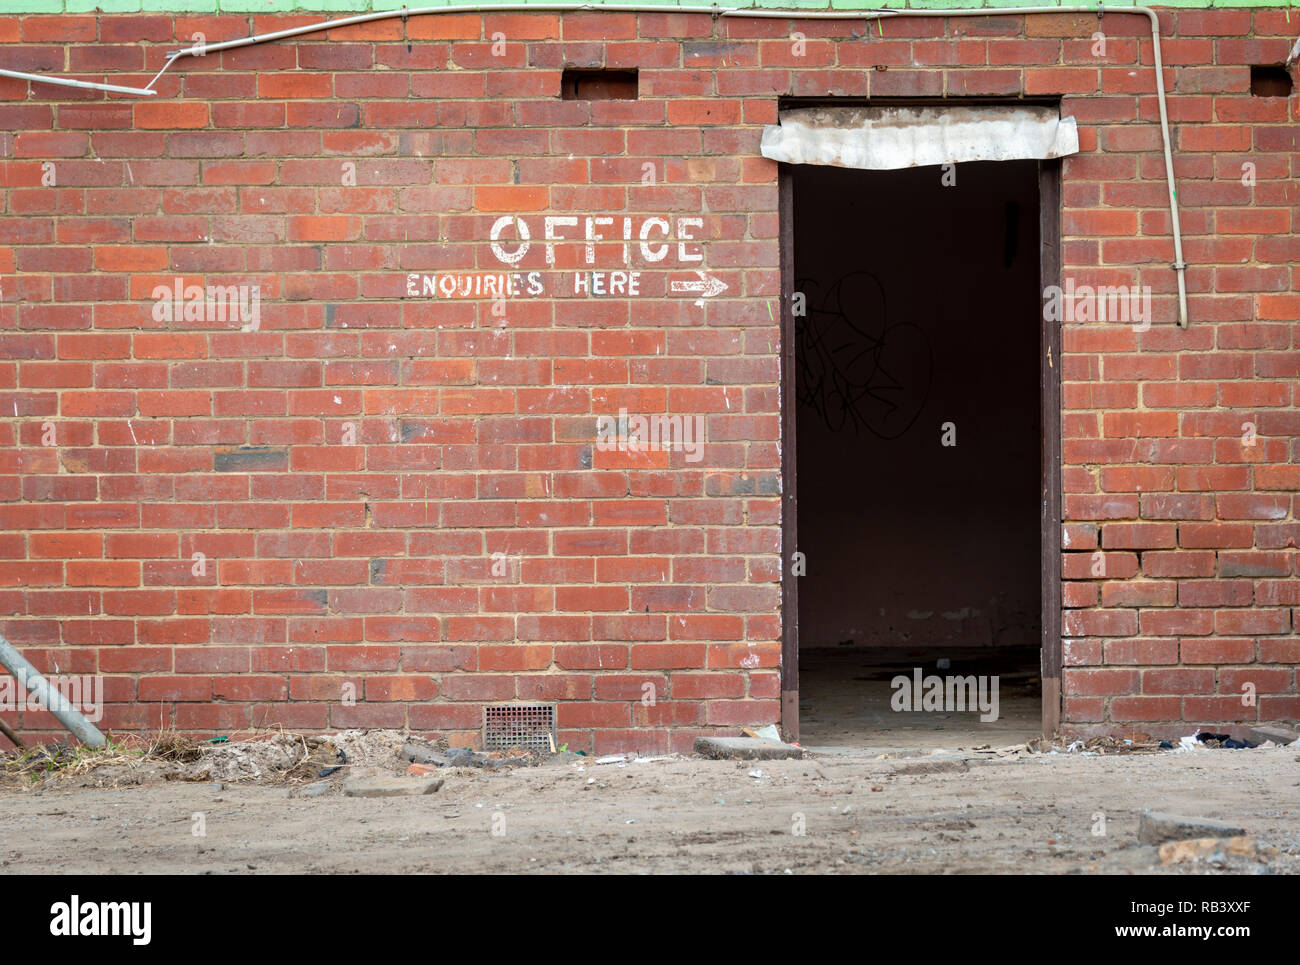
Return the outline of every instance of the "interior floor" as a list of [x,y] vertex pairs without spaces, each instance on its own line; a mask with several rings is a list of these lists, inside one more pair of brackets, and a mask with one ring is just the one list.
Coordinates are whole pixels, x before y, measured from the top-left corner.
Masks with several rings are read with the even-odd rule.
[[[1041,687],[1037,650],[1025,648],[964,648],[945,651],[950,666],[940,669],[934,648],[906,648],[852,649],[820,648],[802,652],[800,671],[800,744],[811,749],[851,748],[857,751],[929,750],[939,748],[1005,747],[1041,736]],[[912,677],[915,667],[924,675],[981,675],[998,678],[998,719],[981,722],[979,711],[898,712],[890,706],[896,690],[890,683],[897,675]]]

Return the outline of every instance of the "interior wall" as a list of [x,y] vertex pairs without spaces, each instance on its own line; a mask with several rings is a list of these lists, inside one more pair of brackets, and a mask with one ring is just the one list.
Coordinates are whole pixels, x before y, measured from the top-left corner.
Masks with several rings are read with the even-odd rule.
[[[806,296],[806,315],[797,319],[797,397],[798,547],[807,565],[800,583],[800,648],[919,645],[972,646],[1036,645],[1039,640],[1039,257],[1037,161],[962,164],[946,173],[936,166],[883,173],[796,165],[794,171],[795,291]],[[942,445],[946,422],[957,445]]]

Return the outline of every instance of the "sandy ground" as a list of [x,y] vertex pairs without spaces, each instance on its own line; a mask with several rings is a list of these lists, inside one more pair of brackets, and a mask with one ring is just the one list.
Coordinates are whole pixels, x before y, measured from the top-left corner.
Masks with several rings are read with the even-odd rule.
[[[956,753],[881,760],[844,753],[802,761],[742,762],[684,758],[598,765],[588,760],[495,770],[443,768],[443,788],[426,796],[375,799],[343,796],[341,772],[315,785],[171,781],[95,788],[95,774],[0,787],[0,873],[374,873],[593,873],[1294,873],[1300,870],[1300,749],[1287,747],[1117,756],[1060,754],[989,760]],[[1241,823],[1258,837],[1258,855],[1162,866],[1153,847],[1137,844],[1138,817],[1145,807]]]

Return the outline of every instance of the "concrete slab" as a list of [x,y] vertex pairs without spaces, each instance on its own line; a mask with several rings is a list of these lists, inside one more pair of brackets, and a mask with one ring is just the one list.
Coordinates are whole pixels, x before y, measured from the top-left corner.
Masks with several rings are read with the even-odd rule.
[[1300,738],[1300,734],[1295,729],[1277,725],[1264,725],[1251,729],[1249,737],[1250,741],[1257,744],[1269,741],[1279,745],[1290,745]]
[[750,760],[769,760],[802,759],[804,755],[803,748],[794,745],[754,738],[742,737],[698,737],[694,744],[695,752],[711,759]]
[[1229,823],[1205,818],[1167,813],[1146,811],[1141,816],[1139,830],[1139,842],[1146,844],[1160,844],[1168,841],[1210,838],[1231,838],[1246,835],[1246,829]]
[[376,798],[405,796],[428,795],[443,787],[444,779],[440,777],[378,777],[366,776],[347,779],[343,785],[343,792],[346,797]]

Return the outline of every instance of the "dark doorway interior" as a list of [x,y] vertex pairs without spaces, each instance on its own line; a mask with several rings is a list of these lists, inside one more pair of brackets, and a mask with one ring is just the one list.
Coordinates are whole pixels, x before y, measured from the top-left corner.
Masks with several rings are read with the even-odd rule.
[[[1040,484],[1041,478],[1039,162],[968,163],[884,172],[792,165],[797,494],[797,547],[807,567],[798,584],[798,693],[801,742],[808,746],[997,746],[1039,735],[1041,724]],[[998,678],[999,720],[981,723],[974,711],[900,712],[891,709],[891,679],[916,668],[926,675],[981,675]]]

